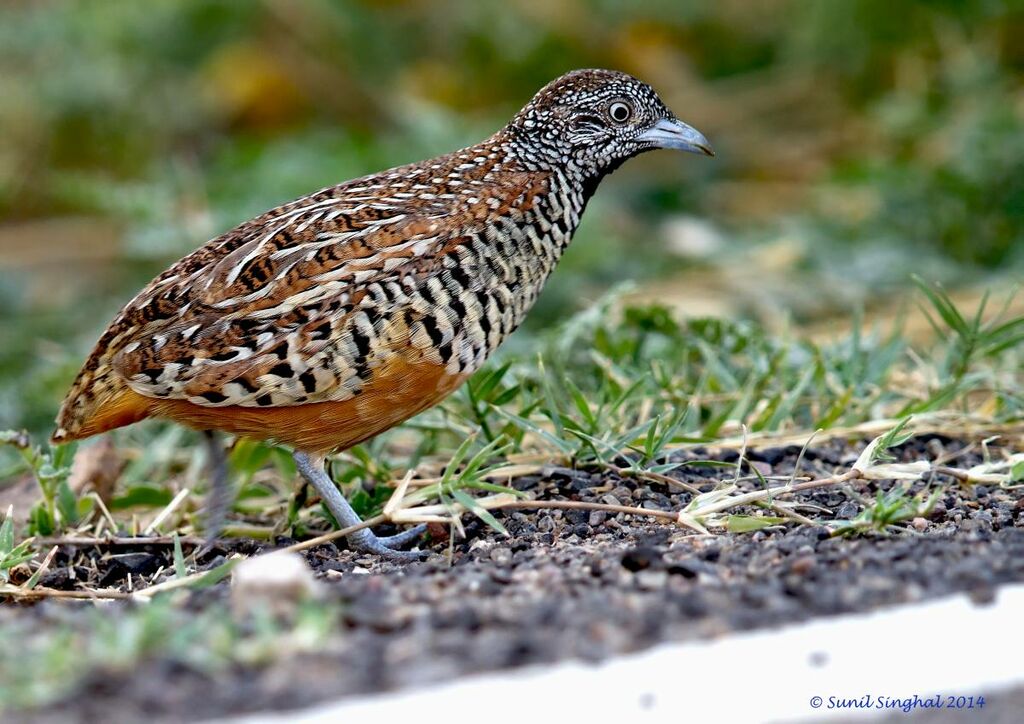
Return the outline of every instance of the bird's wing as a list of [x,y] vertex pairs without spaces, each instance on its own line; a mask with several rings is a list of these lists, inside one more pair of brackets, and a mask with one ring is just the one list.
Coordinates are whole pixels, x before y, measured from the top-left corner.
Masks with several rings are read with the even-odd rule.
[[[449,277],[472,221],[494,208],[478,195],[465,201],[400,191],[382,192],[381,185],[355,181],[276,209],[214,240],[171,268],[136,297],[121,314],[135,320],[131,334],[120,335],[111,366],[133,391],[150,398],[186,400],[199,405],[279,406],[350,399],[372,380],[376,370],[400,357],[402,362],[443,362],[437,348],[450,341],[455,320],[439,314],[424,289]],[[535,191],[521,176],[498,183],[503,205],[528,203]],[[401,189],[407,189],[416,180],[405,177]]]

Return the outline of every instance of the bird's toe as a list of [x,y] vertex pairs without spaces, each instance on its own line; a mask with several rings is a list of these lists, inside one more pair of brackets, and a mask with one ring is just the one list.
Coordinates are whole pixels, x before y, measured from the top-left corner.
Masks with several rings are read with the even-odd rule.
[[430,551],[409,551],[399,550],[400,547],[420,537],[426,531],[426,526],[421,524],[400,533],[391,536],[379,537],[367,530],[360,531],[349,538],[349,546],[356,550],[377,555],[388,560],[397,561],[408,561],[421,560],[429,555]]
[[411,528],[391,536],[387,536],[377,537],[378,542],[390,548],[397,548],[418,539],[425,533],[427,528],[425,524],[420,524]]

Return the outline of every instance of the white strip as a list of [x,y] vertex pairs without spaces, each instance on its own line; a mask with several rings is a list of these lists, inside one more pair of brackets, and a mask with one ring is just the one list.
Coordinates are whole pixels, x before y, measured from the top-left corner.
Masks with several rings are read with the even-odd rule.
[[[226,286],[230,286],[236,281],[245,265],[251,260],[262,253],[263,248],[269,240],[293,222],[295,217],[291,216],[282,223],[263,236],[257,243],[247,242],[247,244],[252,244],[252,249],[231,269],[224,282]],[[212,282],[217,275],[211,275],[207,283],[207,289]]]
[[[872,613],[836,617],[765,632],[739,634],[708,642],[662,645],[639,654],[621,657],[595,666],[573,663],[539,666],[476,676],[417,690],[346,699],[297,712],[243,717],[231,721],[258,724],[353,722],[451,722],[470,718],[490,724],[549,721],[630,723],[636,721],[692,722],[697,721],[748,722],[866,720],[897,713],[900,709],[829,709],[829,697],[860,699],[870,693],[874,705],[883,697],[905,699],[918,697],[959,695],[997,697],[999,689],[1024,683],[1024,669],[1018,661],[1024,640],[1024,584],[1000,588],[996,603],[976,607],[964,595]],[[961,716],[981,722],[987,720],[984,709],[965,710]],[[822,697],[820,708],[811,707],[812,697]]]

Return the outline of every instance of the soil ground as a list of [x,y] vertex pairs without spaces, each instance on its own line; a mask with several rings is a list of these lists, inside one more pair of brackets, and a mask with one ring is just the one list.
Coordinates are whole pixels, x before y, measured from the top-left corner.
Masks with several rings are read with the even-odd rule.
[[[467,539],[455,541],[450,562],[447,542],[435,543],[436,554],[424,562],[401,565],[380,561],[328,543],[304,555],[342,610],[338,644],[322,654],[286,657],[258,666],[236,666],[215,675],[157,657],[142,661],[128,672],[97,671],[84,682],[82,690],[42,712],[12,716],[11,721],[179,721],[268,709],[283,710],[333,698],[426,684],[473,673],[568,659],[594,661],[664,642],[696,639],[966,592],[982,605],[1002,583],[1024,581],[1024,490],[964,485],[938,478],[931,484],[946,486],[928,521],[876,533],[835,538],[826,526],[790,525],[708,538],[661,522],[588,511],[533,511],[497,513],[512,536],[507,539],[467,516]],[[601,473],[553,468],[514,483],[537,498],[607,502],[677,510],[691,498],[686,491]],[[57,588],[77,586],[66,571],[75,565],[78,579],[103,587],[123,586],[128,573],[172,569],[168,548],[62,551],[43,584]],[[808,490],[797,498],[808,505],[805,513],[823,522],[854,516],[882,483]],[[946,458],[960,468],[981,461],[975,446],[935,435],[915,438],[896,451],[903,460]],[[806,450],[801,473],[826,476],[851,464],[864,444],[836,441]],[[0,628],[15,620],[28,628],[75,620],[66,603],[47,601],[34,605],[0,607]],[[799,447],[752,450],[746,456],[764,472],[782,476],[792,471]],[[730,470],[685,466],[672,475],[708,491]],[[212,567],[231,551],[251,553],[276,546],[236,540],[200,560]],[[189,606],[201,607],[230,595],[227,583],[190,594]],[[736,460],[735,451],[689,450],[681,457]],[[935,631],[954,643],[960,631]],[[108,608],[112,616],[130,604],[115,603]]]

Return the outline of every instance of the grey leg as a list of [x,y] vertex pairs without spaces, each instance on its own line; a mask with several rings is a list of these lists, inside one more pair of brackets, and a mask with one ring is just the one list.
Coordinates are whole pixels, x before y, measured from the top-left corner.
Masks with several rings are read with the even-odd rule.
[[[325,471],[323,459],[297,451],[293,454],[299,473],[317,492],[342,528],[359,525],[362,521]],[[399,546],[418,538],[426,529],[426,525],[419,525],[396,535],[382,538],[377,536],[366,527],[347,536],[350,545],[353,549],[376,554],[392,560],[413,560],[423,558],[428,553],[394,550]]]
[[228,510],[233,500],[233,492],[229,484],[228,475],[227,458],[222,444],[217,435],[212,431],[206,430],[203,434],[207,449],[209,469],[211,478],[211,487],[207,498],[204,525],[206,536],[207,546],[214,541],[221,531]]

